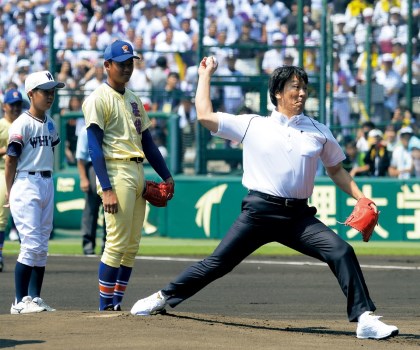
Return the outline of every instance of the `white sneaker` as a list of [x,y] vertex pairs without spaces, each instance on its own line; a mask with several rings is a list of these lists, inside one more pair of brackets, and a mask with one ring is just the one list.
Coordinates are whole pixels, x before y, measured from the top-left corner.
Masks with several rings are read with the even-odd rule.
[[133,306],[131,310],[131,314],[134,315],[146,316],[161,313],[165,310],[166,302],[167,297],[164,297],[160,290],[159,291],[146,298],[138,300]]
[[356,335],[357,335],[357,338],[364,339],[384,339],[398,335],[399,329],[395,326],[391,325],[387,325],[378,319],[383,316],[375,316],[372,312],[368,311],[363,313],[359,318]]
[[57,310],[51,307],[47,304],[45,302],[42,298],[38,297],[35,297],[33,300],[33,302],[37,304],[38,306],[42,307],[45,311],[52,312],[56,311]]
[[30,296],[25,296],[22,300],[22,301],[15,305],[12,304],[10,312],[12,313],[10,314],[19,314],[34,313],[38,313],[44,311],[45,309],[34,302]]

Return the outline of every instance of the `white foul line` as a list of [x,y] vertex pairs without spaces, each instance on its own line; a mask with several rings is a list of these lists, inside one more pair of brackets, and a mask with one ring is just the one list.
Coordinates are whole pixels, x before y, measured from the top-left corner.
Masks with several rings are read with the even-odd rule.
[[[246,259],[241,263],[254,264],[277,265],[309,266],[327,266],[327,263],[317,262],[312,262],[308,261],[304,262],[296,261],[291,261],[283,262],[285,261],[262,260],[258,260]],[[376,269],[399,270],[420,270],[420,266],[408,266],[386,265],[379,265],[361,264],[361,268]],[[136,259],[141,260],[164,261],[189,262],[196,262],[201,259],[188,258],[168,257],[139,256],[137,256]]]

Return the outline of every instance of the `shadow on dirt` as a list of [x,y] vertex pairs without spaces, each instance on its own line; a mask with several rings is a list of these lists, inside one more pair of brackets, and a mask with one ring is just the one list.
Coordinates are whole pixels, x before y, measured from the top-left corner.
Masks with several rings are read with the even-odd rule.
[[32,344],[36,344],[45,343],[45,341],[39,340],[25,340],[19,341],[21,340],[7,339],[0,339],[0,349],[10,348],[14,348],[21,345]]

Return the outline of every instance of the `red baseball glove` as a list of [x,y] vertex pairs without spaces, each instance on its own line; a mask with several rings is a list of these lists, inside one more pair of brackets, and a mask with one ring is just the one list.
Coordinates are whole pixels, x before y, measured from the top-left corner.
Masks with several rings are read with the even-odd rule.
[[345,222],[345,225],[349,226],[355,229],[361,233],[363,237],[363,241],[368,242],[378,222],[379,214],[375,207],[375,203],[371,200],[367,198],[360,198],[357,202],[352,212]]
[[157,207],[164,207],[167,205],[167,201],[171,199],[173,196],[174,191],[174,187],[172,183],[167,183],[163,182],[159,183],[153,181],[147,180],[146,183],[145,188],[143,192],[143,197],[151,204]]

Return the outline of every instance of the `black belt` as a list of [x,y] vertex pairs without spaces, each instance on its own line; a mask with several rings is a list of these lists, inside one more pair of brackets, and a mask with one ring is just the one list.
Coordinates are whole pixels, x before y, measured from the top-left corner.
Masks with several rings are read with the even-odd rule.
[[38,172],[32,171],[28,171],[28,174],[31,175],[36,175],[34,174],[38,173],[42,176],[40,177],[49,178],[52,176],[52,172],[50,171],[36,171]]
[[248,193],[273,202],[287,207],[302,207],[307,206],[307,199],[286,198],[280,197],[275,196],[257,191],[253,190],[249,190]]
[[139,157],[134,157],[130,158],[113,158],[109,160],[118,161],[132,161],[138,163],[143,163],[144,159],[145,158]]
[[134,157],[129,159],[131,160],[129,161],[133,161],[137,163],[142,163],[144,159],[141,157]]

